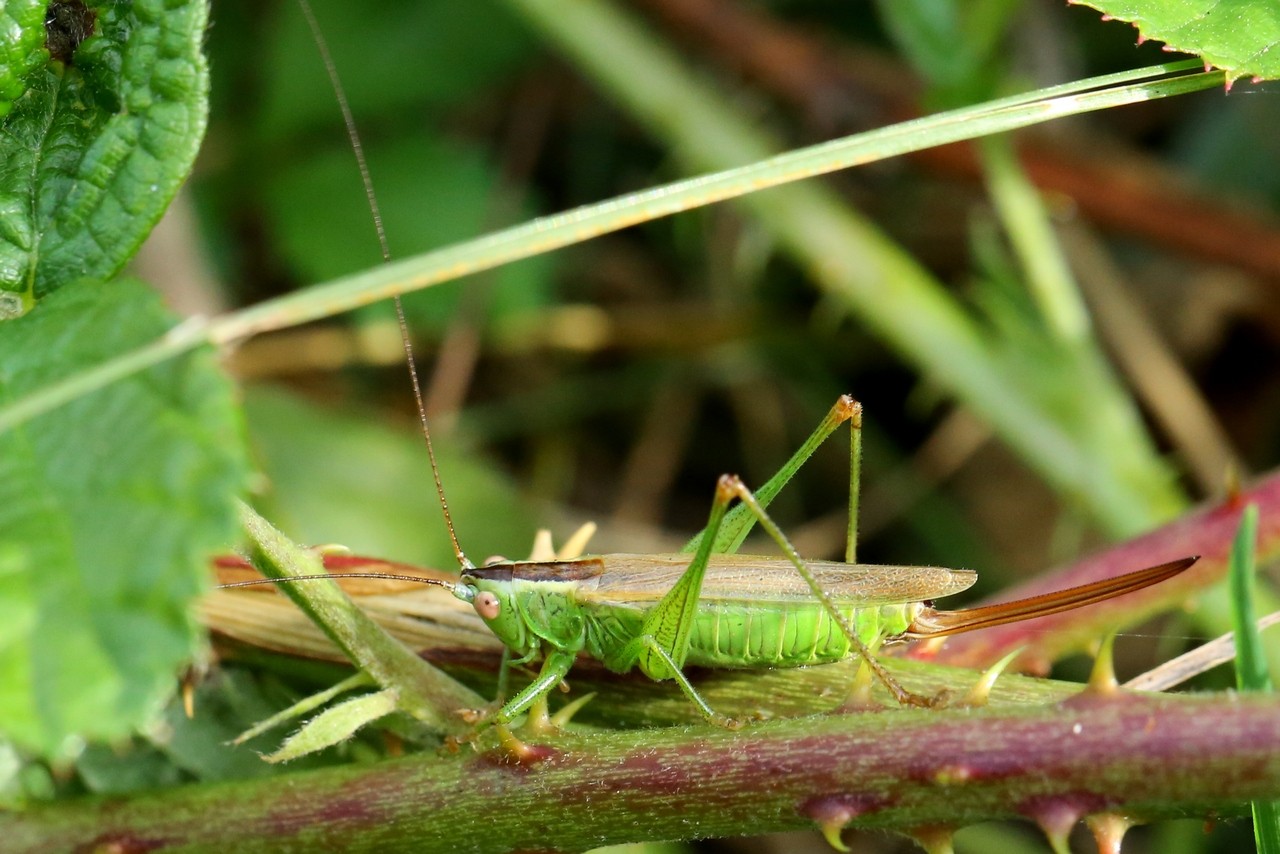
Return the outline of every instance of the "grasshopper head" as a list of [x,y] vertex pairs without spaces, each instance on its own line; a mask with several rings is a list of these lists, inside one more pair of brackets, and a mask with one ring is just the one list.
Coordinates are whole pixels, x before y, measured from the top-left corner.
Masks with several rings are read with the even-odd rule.
[[468,602],[498,638],[513,651],[522,652],[527,651],[529,636],[526,625],[515,599],[514,588],[509,569],[506,573],[495,572],[489,567],[464,576],[454,592],[455,596]]

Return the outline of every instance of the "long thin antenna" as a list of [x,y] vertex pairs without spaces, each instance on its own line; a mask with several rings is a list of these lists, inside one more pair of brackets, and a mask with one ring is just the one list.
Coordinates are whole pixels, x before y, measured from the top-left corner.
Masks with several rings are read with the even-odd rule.
[[[367,201],[375,226],[384,263],[391,261],[391,255],[376,195],[364,153],[362,142],[332,55],[308,0],[297,0],[310,29],[341,111],[351,147],[357,162]],[[419,419],[429,459],[434,482],[455,556],[464,571],[475,567],[461,548],[447,502],[438,465],[431,438],[421,385],[416,366],[408,325],[400,296],[396,294],[394,301],[397,320]]]

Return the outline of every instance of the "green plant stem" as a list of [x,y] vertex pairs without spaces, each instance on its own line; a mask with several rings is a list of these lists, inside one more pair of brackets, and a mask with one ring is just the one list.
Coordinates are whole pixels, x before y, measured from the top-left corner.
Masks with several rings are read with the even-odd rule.
[[[441,731],[461,732],[466,727],[452,712],[459,709],[480,708],[486,700],[424,661],[393,638],[348,598],[334,581],[310,581],[304,584],[281,584],[279,588],[323,628],[336,645],[380,685],[395,692],[398,708]],[[257,569],[272,579],[323,573],[323,566],[316,556],[300,549],[272,527],[249,507],[242,505],[240,518],[252,545],[251,559]]]
[[1237,655],[1237,687],[1242,691],[1272,692],[1273,688],[1256,623],[1255,591],[1257,562],[1256,558],[1259,511],[1258,504],[1248,503],[1241,516],[1239,530],[1229,558],[1230,573],[1229,577],[1232,596]]
[[[1015,649],[1024,651],[1015,668],[1041,672],[1063,655],[1078,651],[1105,633],[1134,624],[1155,613],[1184,605],[1199,596],[1202,587],[1225,574],[1233,537],[1239,523],[1240,503],[1213,504],[1137,539],[1110,547],[1053,573],[1003,591],[1002,598],[1028,597],[1094,581],[1187,554],[1201,554],[1201,562],[1178,578],[1110,602],[1031,621],[951,637],[940,651],[928,652],[926,660],[969,668],[985,668]],[[851,679],[841,664],[794,671],[718,672],[704,674],[697,687],[714,707],[735,715],[794,716],[814,711],[814,697],[837,697]],[[592,690],[600,693],[580,716],[614,726],[660,726],[699,722],[699,716],[676,687],[604,674],[601,667],[585,660],[577,663],[571,676],[575,697]],[[413,636],[406,638],[428,661],[480,674],[495,672],[499,655],[495,642],[477,617],[475,633],[460,632],[456,615],[441,623],[432,622],[419,605]],[[1258,506],[1260,513],[1258,556],[1263,562],[1280,558],[1280,474],[1274,474],[1246,490],[1240,500]],[[995,702],[1052,702],[1058,695],[1032,692],[1023,681],[1006,677],[997,682]],[[937,691],[941,676],[900,670],[911,663],[890,661],[896,675],[918,694]],[[268,644],[272,638],[248,636],[240,623],[229,631],[214,621],[209,628],[248,644]],[[965,692],[974,678],[969,671],[952,687]],[[309,642],[297,655],[320,655],[321,648]],[[1280,610],[1269,598],[1260,602],[1265,611]],[[820,704],[821,711],[835,706],[835,699]],[[920,647],[907,647],[908,653],[920,654]],[[302,630],[290,623],[290,636]],[[259,628],[273,633],[274,625]]]
[[[1235,626],[1237,687],[1243,692],[1273,693],[1273,685],[1256,620],[1254,600],[1256,583],[1259,507],[1250,502],[1242,513],[1239,530],[1230,555],[1229,587],[1231,591],[1233,619]],[[1275,854],[1280,851],[1280,805],[1274,800],[1257,800],[1252,803],[1255,841],[1260,854]]]
[[1091,325],[1087,310],[1063,252],[1053,232],[1052,226],[1038,191],[1021,169],[1009,138],[1001,136],[983,139],[978,147],[990,196],[999,214],[1001,222],[1022,265],[1026,282],[1048,327],[1059,341],[1070,346],[1092,345]]
[[424,851],[584,850],[597,845],[627,841],[737,835],[812,826],[819,822],[904,830],[931,823],[953,826],[998,818],[1031,817],[1045,822],[1119,810],[1138,819],[1237,812],[1244,800],[1280,795],[1280,699],[1269,697],[1079,696],[1065,703],[1021,710],[893,711],[768,722],[733,733],[701,726],[567,738],[547,746],[544,760],[532,766],[511,765],[492,752],[416,756],[378,764],[292,774],[287,785],[268,779],[183,788],[130,800],[89,800],[0,817],[0,828],[10,852],[86,849],[96,844],[170,851]]

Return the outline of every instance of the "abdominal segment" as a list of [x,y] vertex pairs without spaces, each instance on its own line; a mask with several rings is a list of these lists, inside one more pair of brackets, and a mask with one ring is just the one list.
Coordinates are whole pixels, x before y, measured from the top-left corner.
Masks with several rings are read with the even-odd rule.
[[[687,664],[697,666],[739,668],[762,667],[791,667],[839,661],[850,653],[850,641],[828,612],[816,602],[740,604],[702,603],[694,623]],[[875,606],[844,606],[839,609],[863,643],[873,647],[882,639],[903,633],[921,606],[912,603]]]

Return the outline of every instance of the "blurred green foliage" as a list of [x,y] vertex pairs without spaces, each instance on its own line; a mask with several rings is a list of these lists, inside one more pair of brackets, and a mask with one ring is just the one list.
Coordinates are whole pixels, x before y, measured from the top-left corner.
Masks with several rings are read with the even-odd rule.
[[[441,436],[442,466],[465,547],[520,555],[539,520],[567,534],[571,517],[603,521],[600,549],[668,548],[703,523],[716,474],[731,470],[762,483],[841,392],[853,392],[868,408],[863,559],[980,566],[985,581],[1046,565],[1120,530],[1075,496],[1056,495],[1030,461],[991,441],[991,426],[948,403],[955,396],[811,282],[820,261],[784,254],[775,230],[722,205],[646,225],[406,299]],[[680,174],[682,154],[560,59],[509,5],[459,1],[358,3],[314,3],[362,134],[392,253],[406,256],[548,212],[658,184]],[[769,65],[743,36],[736,52],[657,0],[645,3],[655,43],[679,49],[728,106],[793,145],[884,123],[921,102],[935,108],[1162,59],[1157,45],[1133,47],[1134,31],[1084,10],[1011,3],[879,3],[883,24],[866,8],[789,0],[750,7],[762,29],[813,49]],[[204,311],[245,304],[379,263],[378,245],[338,108],[303,18],[291,4],[217,3],[206,43],[212,70],[210,131],[191,183],[198,225],[189,234]],[[262,474],[257,500],[293,537],[447,568],[452,554],[444,540],[386,305],[241,349],[232,367],[247,379],[247,443]],[[1046,406],[1090,410],[1045,354],[1056,347],[1027,259],[1064,251],[1051,239],[1020,247],[978,172],[923,159],[843,173],[828,184],[915,258],[990,333],[993,352]],[[1273,466],[1280,426],[1274,281],[1231,255],[1188,257],[1175,241],[1139,236],[1108,220],[1105,244],[1153,326],[1219,417],[1247,469]],[[1266,225],[1280,206],[1280,99],[1237,88],[1079,121],[1058,149],[1129,164],[1138,189],[1145,169],[1190,182],[1225,208],[1244,203]],[[275,773],[248,752],[223,749],[227,735],[315,683],[316,676],[228,669],[200,688],[198,720],[186,721],[173,706],[124,753],[95,746],[55,774],[11,751],[0,759],[4,795],[11,801]],[[831,446],[777,506],[806,555],[839,554],[847,457]],[[828,72],[844,63],[864,69],[820,88],[787,89],[786,71]],[[25,551],[0,550],[0,582],[21,581],[36,570]],[[1087,361],[1136,413],[1127,384],[1091,350]],[[1151,442],[1174,468],[1189,450],[1156,431]],[[1036,215],[1051,236],[1068,205],[1052,198]],[[190,272],[171,244],[158,250],[173,282]],[[380,743],[345,745],[324,762],[382,752]],[[90,603],[65,592],[57,604],[91,623]],[[231,546],[225,533],[183,542],[195,551]],[[171,543],[158,531],[132,548],[158,556]],[[1161,834],[1160,850],[1208,850]],[[987,176],[1001,153],[985,152]],[[1182,476],[1178,490],[1205,491]],[[1085,194],[1127,189],[1086,185]],[[897,86],[916,74],[925,87]]]

